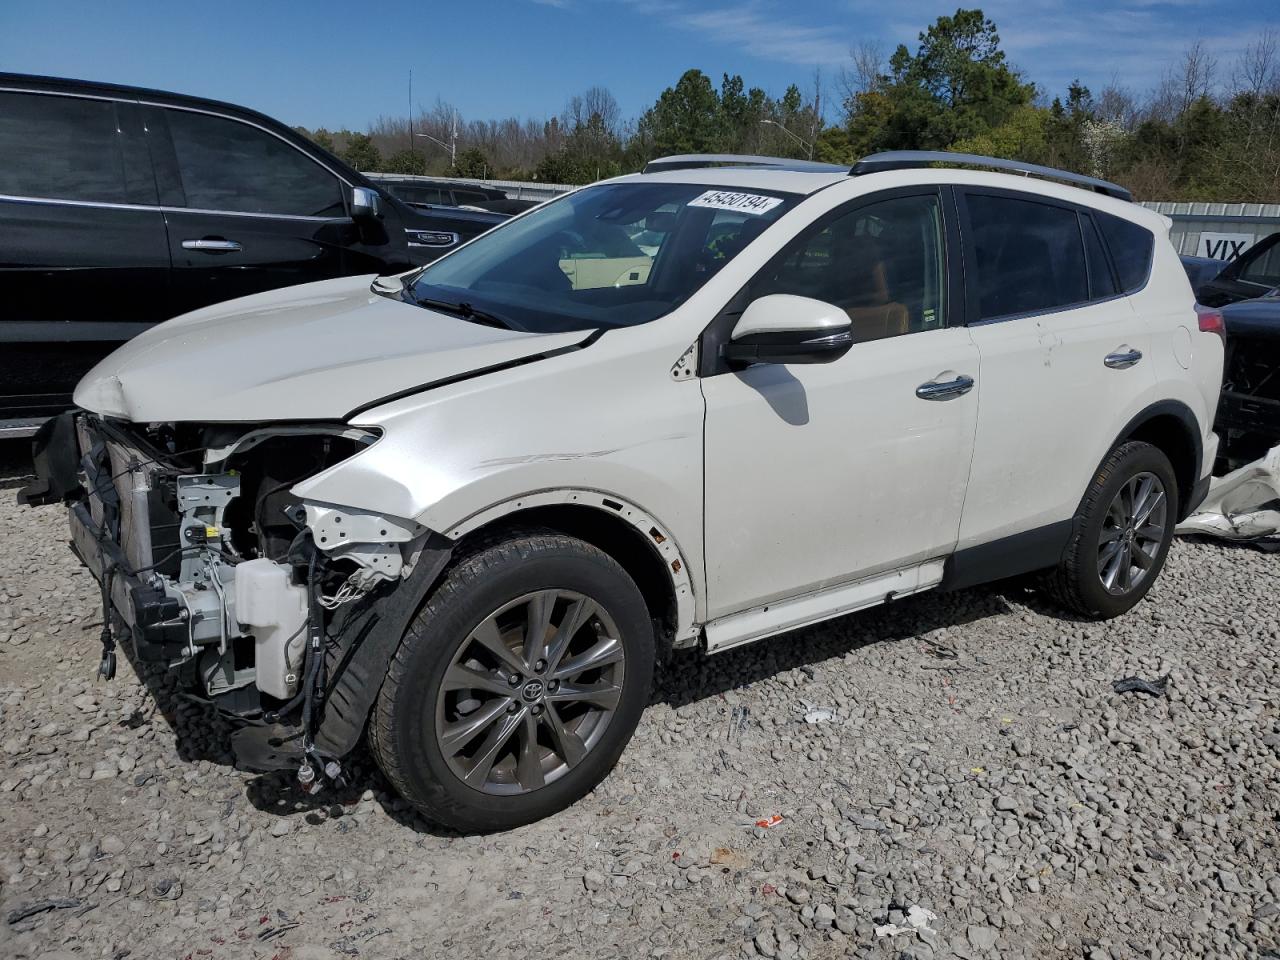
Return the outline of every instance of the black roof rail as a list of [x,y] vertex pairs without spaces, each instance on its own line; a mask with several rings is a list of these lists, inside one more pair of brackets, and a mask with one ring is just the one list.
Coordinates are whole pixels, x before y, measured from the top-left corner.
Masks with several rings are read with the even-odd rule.
[[720,154],[685,154],[663,157],[649,161],[643,169],[644,174],[687,169],[740,166],[745,167],[765,167],[796,172],[844,173],[847,168],[841,165],[786,158],[750,155]]
[[865,157],[854,164],[849,173],[853,176],[876,172],[926,167],[938,163],[976,166],[1057,180],[1125,201],[1133,201],[1132,193],[1122,186],[1094,177],[1021,161],[970,154],[941,151],[919,151],[903,150],[878,153]]

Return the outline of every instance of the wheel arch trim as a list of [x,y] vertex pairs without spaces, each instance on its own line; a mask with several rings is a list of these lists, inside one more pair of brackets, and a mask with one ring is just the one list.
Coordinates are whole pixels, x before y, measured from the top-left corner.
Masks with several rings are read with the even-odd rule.
[[445,536],[455,541],[495,521],[542,507],[555,506],[569,506],[598,511],[617,518],[633,527],[662,561],[675,598],[676,620],[673,642],[677,647],[695,642],[700,632],[700,625],[696,621],[696,594],[690,571],[690,566],[670,527],[633,502],[609,492],[588,488],[557,488],[534,492],[506,499],[478,511],[444,531]]
[[[1107,455],[1120,444],[1135,437],[1144,427],[1160,418],[1173,418],[1183,426],[1184,439],[1190,444],[1193,460],[1190,483],[1183,483],[1184,478],[1179,476],[1179,496],[1178,521],[1184,519],[1194,496],[1194,489],[1204,468],[1204,442],[1197,417],[1190,407],[1178,400],[1167,399],[1150,404],[1129,420],[1108,449]],[[1175,472],[1179,466],[1174,462]]]

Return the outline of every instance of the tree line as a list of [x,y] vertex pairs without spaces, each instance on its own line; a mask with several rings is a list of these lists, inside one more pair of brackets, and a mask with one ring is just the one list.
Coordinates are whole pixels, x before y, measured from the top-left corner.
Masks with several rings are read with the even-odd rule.
[[464,120],[443,101],[414,117],[380,118],[365,132],[297,129],[361,170],[579,184],[638,170],[653,157],[692,152],[761,154],[850,164],[865,154],[894,149],[950,150],[1019,159],[1102,177],[1128,186],[1139,199],[1280,202],[1280,35],[1268,26],[1233,64],[1221,64],[1197,41],[1169,66],[1156,89],[1140,94],[1114,81],[1096,93],[1076,80],[1055,97],[1008,62],[995,23],[976,8],[940,17],[919,35],[913,50],[901,44],[888,55],[873,43],[855,47],[845,68],[829,79],[816,70],[803,87],[792,83],[779,98],[746,84],[741,76],[724,74],[718,86],[702,70],[689,69],[636,119],[625,119],[610,91],[598,85],[569,100],[560,114],[547,120]]

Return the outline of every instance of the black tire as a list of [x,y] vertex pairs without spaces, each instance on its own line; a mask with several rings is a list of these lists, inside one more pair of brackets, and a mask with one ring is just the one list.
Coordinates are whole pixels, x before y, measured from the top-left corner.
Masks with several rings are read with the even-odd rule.
[[[408,626],[377,699],[370,722],[370,742],[377,761],[395,789],[428,819],[463,832],[486,832],[509,829],[546,817],[568,807],[596,787],[613,768],[635,729],[650,694],[655,654],[655,632],[645,601],[633,581],[616,561],[593,545],[553,532],[532,532],[482,546],[453,565]],[[437,739],[441,691],[446,673],[479,626],[505,605],[541,590],[570,590],[594,601],[616,625],[624,656],[620,695],[596,742],[582,758],[545,785],[517,795],[496,795],[466,784]],[[511,698],[526,706],[513,691]]]
[[[1143,599],[1161,571],[1173,536],[1179,498],[1176,476],[1168,458],[1162,451],[1148,443],[1132,441],[1118,445],[1099,468],[1082,500],[1073,524],[1073,534],[1060,564],[1047,577],[1048,590],[1058,602],[1071,611],[1089,619],[1109,619],[1125,613]],[[1144,475],[1152,475],[1163,485],[1166,509],[1160,539],[1151,542],[1155,548],[1151,556],[1143,555],[1148,565],[1130,589],[1114,592],[1106,587],[1100,569],[1100,549],[1105,525],[1114,531],[1116,522],[1108,518],[1109,511],[1126,485]]]

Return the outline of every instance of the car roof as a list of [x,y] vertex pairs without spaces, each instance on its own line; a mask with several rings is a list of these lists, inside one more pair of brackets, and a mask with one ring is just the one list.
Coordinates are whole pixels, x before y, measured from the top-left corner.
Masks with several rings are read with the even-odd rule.
[[324,157],[325,161],[350,182],[369,187],[369,180],[332,153],[297,132],[279,120],[243,105],[156,89],[103,82],[4,72],[0,72],[0,89],[9,88],[39,92],[108,97],[115,99],[147,101],[152,100],[172,105],[232,114],[270,128],[272,132]]
[[924,167],[877,171],[851,176],[847,170],[821,171],[794,170],[775,167],[742,165],[701,167],[627,175],[607,182],[658,182],[703,185],[741,190],[751,189],[809,195],[841,183],[852,183],[858,186],[856,194],[920,185],[961,185],[1014,191],[1091,207],[1136,222],[1157,233],[1166,232],[1171,222],[1167,217],[1128,201],[1044,178],[989,171],[947,167]]

